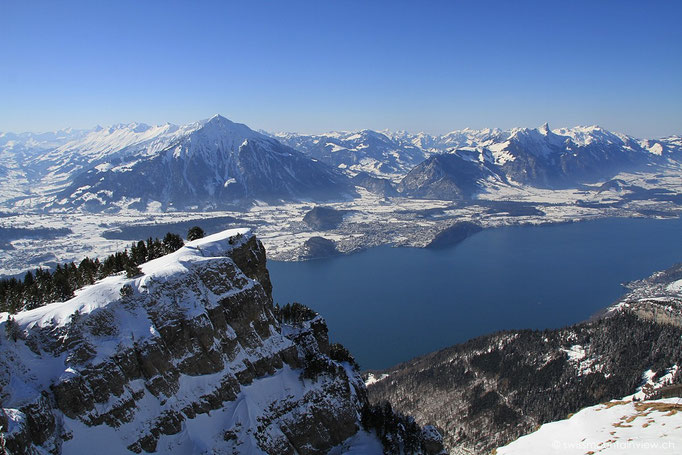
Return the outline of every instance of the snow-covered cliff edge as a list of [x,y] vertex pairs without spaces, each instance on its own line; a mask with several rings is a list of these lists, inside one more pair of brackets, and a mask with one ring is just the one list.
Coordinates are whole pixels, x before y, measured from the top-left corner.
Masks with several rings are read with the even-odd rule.
[[271,288],[263,246],[246,228],[219,233],[187,244],[177,252],[141,265],[142,274],[136,277],[111,276],[79,291],[73,299],[13,315],[0,314],[0,424],[5,446],[10,453],[234,453],[307,454],[324,453],[343,443],[351,449],[354,437],[382,451],[377,438],[361,430],[360,413],[366,402],[363,381],[348,363],[331,360],[326,324],[320,316],[291,325],[278,322],[272,305]]

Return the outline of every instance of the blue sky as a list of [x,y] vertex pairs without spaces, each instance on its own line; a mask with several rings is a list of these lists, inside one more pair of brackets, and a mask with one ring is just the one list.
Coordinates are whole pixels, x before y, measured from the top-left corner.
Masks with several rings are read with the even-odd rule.
[[433,1],[242,1],[49,2],[0,0],[0,131],[42,131],[71,126],[80,128],[121,122],[186,123],[219,113],[233,120],[271,131],[317,132],[369,128],[439,133],[462,128],[536,126],[548,121],[552,127],[594,124],[641,137],[658,137],[682,132],[682,2],[678,1]]

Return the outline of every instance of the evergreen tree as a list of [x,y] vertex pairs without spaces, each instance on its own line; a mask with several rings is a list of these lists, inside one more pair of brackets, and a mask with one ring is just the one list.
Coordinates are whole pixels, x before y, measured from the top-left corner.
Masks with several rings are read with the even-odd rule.
[[51,301],[65,301],[73,297],[73,290],[70,285],[68,279],[67,275],[61,267],[58,264],[56,272],[52,276],[51,297]]
[[205,236],[205,232],[204,231],[201,227],[197,226],[194,226],[189,229],[187,236],[187,240],[190,241],[196,240],[204,237]]
[[16,342],[19,336],[19,327],[15,320],[11,316],[7,318],[5,330],[7,338],[15,342]]
[[158,238],[154,239],[149,237],[146,244],[147,250],[147,261],[155,259],[164,255],[165,254],[163,245],[161,243]]
[[179,235],[172,233],[168,232],[165,236],[163,240],[163,245],[165,254],[168,254],[178,250],[185,244],[182,239]]
[[349,363],[355,371],[359,371],[359,366],[354,358],[347,349],[342,344],[338,343],[332,343],[330,346],[330,352],[329,357],[334,360]]
[[142,274],[140,267],[134,264],[128,264],[125,269],[127,279],[128,278],[133,278]]
[[134,243],[131,247],[131,259],[135,265],[139,265],[147,261],[148,253],[147,248],[144,241],[140,241],[136,244]]
[[25,276],[24,279],[24,286],[27,287],[32,286],[35,282],[34,277],[31,271],[28,271]]
[[94,284],[95,280],[98,273],[99,266],[99,262],[96,262],[87,257],[80,262],[78,269],[81,279],[82,284],[85,285]]
[[65,267],[66,274],[67,272],[67,277],[70,287],[75,290],[83,286],[83,283],[79,272],[76,265],[72,262]]

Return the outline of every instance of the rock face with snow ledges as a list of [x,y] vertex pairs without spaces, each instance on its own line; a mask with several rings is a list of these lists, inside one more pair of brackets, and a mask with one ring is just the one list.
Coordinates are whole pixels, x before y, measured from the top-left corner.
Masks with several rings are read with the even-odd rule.
[[326,325],[320,317],[292,325],[280,323],[274,315],[263,247],[247,230],[233,230],[191,242],[177,252],[142,265],[143,275],[130,279],[114,275],[80,291],[73,299],[14,315],[11,320],[3,313],[0,364],[0,424],[7,449],[16,455],[38,451],[54,453],[193,453],[200,451],[219,453],[320,454],[356,435],[360,429],[359,414],[365,400],[363,381],[348,364],[330,360]]

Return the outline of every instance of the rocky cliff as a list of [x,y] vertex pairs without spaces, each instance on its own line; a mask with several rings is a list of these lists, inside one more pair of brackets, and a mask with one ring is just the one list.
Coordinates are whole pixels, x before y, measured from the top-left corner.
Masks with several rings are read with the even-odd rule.
[[229,453],[316,454],[336,450],[346,453],[358,445],[371,454],[383,450],[375,433],[362,432],[361,411],[367,404],[364,384],[349,362],[332,360],[325,321],[318,316],[282,323],[272,307],[271,287],[262,244],[247,230],[232,230],[191,242],[177,252],[142,265],[142,274],[136,277],[113,276],[78,291],[73,299],[13,315],[0,314],[0,423],[5,450],[13,454],[54,453]]

